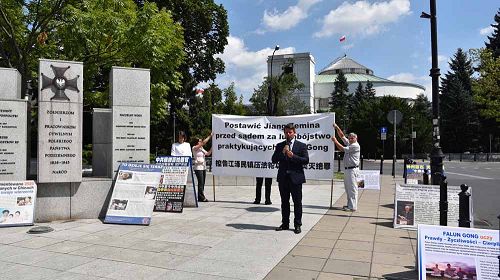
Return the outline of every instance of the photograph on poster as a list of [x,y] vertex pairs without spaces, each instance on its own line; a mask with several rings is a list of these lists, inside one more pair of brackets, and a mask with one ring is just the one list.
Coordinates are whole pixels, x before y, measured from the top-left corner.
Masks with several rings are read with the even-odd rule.
[[144,197],[147,199],[155,199],[157,188],[152,186],[147,186],[145,192]]
[[119,172],[118,176],[118,180],[127,180],[132,179],[133,174],[130,172],[126,172],[120,171],[122,172]]
[[397,224],[404,225],[413,225],[414,223],[414,202],[412,201],[397,201],[396,210],[397,208]]
[[25,211],[13,209],[0,208],[0,212],[2,213],[0,217],[0,224],[14,224],[19,223],[28,222],[30,218],[29,214]]
[[115,210],[125,210],[127,206],[128,202],[128,200],[113,199],[111,204],[110,209]]
[[21,206],[32,205],[32,198],[29,196],[25,197],[17,197],[17,206]]
[[477,279],[476,266],[473,258],[466,257],[453,255],[438,254],[426,253],[426,262],[425,266],[426,270],[426,279]]

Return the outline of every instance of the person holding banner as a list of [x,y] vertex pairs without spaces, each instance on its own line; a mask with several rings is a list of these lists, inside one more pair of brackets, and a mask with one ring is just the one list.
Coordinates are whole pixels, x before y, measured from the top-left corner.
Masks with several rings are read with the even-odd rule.
[[171,156],[187,156],[192,157],[192,153],[190,143],[186,142],[187,138],[185,132],[183,131],[179,131],[177,140],[178,142],[173,144],[171,148]]
[[345,172],[344,185],[347,197],[347,205],[343,207],[342,211],[347,211],[352,212],[357,210],[358,185],[357,182],[360,176],[359,172],[360,152],[360,146],[357,140],[357,135],[354,133],[350,133],[348,139],[344,134],[341,129],[338,125],[334,123],[333,126],[337,132],[338,136],[341,138],[345,145],[344,147],[336,138],[335,135],[331,138],[334,143],[339,150],[344,152],[344,164]]
[[301,233],[302,217],[302,184],[306,182],[304,171],[304,165],[309,163],[309,158],[306,144],[295,139],[296,129],[291,123],[284,126],[284,133],[286,140],[276,145],[276,148],[272,156],[272,163],[279,163],[279,167],[277,177],[281,200],[281,204],[282,224],[275,231],[289,230],[290,203],[290,194],[294,204],[294,233],[297,234]]
[[204,194],[204,189],[206,178],[206,165],[205,156],[211,155],[211,149],[207,152],[203,147],[210,139],[212,137],[212,133],[203,140],[198,138],[197,144],[193,145],[192,151],[194,158],[193,168],[197,178],[198,186],[198,202],[208,202],[208,200]]

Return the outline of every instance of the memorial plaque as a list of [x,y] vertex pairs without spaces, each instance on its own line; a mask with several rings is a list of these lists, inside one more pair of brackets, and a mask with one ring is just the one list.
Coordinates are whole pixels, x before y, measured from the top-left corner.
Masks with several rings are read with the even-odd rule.
[[1,100],[0,103],[0,181],[8,181],[17,180],[21,181],[26,179],[27,167],[27,101],[21,100]]
[[19,72],[15,69],[11,68],[0,68],[0,100],[13,99],[21,99],[21,76]]
[[81,182],[82,178],[82,126],[83,104],[83,64],[79,62],[58,61],[41,59],[39,73],[39,112],[38,129],[39,133],[38,150],[38,182]]
[[110,103],[113,104],[112,109],[112,169],[114,175],[121,163],[149,163],[150,121],[150,72],[146,69],[125,68],[119,67],[113,67],[110,76],[111,84]]

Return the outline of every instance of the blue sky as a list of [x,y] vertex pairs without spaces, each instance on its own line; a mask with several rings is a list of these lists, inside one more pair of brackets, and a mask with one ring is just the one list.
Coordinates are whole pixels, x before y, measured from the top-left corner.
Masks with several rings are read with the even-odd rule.
[[[266,75],[266,57],[271,55],[275,45],[280,45],[280,49],[276,54],[299,52],[310,52],[316,60],[316,74],[334,59],[345,54],[373,70],[375,75],[394,80],[421,84],[427,88],[426,94],[430,97],[430,88],[431,80],[428,76],[431,65],[430,56],[430,21],[419,17],[422,11],[430,13],[429,0],[366,0],[362,1],[342,0],[215,0],[217,4],[221,4],[227,9],[230,32],[229,43],[221,57],[226,62],[226,73],[218,76],[215,82],[222,88],[227,87],[231,82],[235,83],[237,94],[243,95],[245,104]],[[483,47],[486,38],[492,31],[489,25],[493,23],[493,18],[500,5],[499,0],[437,0],[438,43],[439,65],[442,76],[448,69],[448,61],[459,48],[468,49]],[[344,35],[348,38],[343,43],[339,43],[339,38]]]

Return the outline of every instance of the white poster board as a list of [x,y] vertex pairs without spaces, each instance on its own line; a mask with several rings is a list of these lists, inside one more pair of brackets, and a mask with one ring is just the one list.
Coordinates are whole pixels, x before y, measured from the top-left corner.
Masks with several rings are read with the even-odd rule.
[[498,280],[499,267],[498,258],[500,252],[499,231],[495,230],[450,227],[426,225],[418,225],[418,257],[419,279],[423,280],[432,279],[467,279]]
[[0,182],[0,227],[16,226],[29,225],[33,225],[34,219],[34,213],[37,190],[37,186],[35,182],[30,180],[31,181],[6,181]]
[[358,180],[358,188],[361,189],[373,189],[380,190],[380,171],[378,170],[359,170],[359,174],[360,176]]
[[303,142],[307,145],[310,163],[304,166],[306,179],[322,179],[331,180],[334,170],[333,163],[334,145],[331,138],[334,134],[333,128],[334,118],[334,113],[325,113],[323,114],[314,114],[278,117],[258,116],[254,117],[226,115],[212,115],[213,142],[212,149],[213,160],[212,169],[213,174],[219,176],[241,176],[264,177],[277,177],[277,164],[271,163],[271,158],[277,144],[285,140],[283,128],[287,123],[293,123],[296,128],[296,140]]
[[[440,221],[439,203],[440,197],[440,186],[436,185],[421,185],[404,184],[400,185],[396,185],[396,190],[394,208],[394,228],[416,229],[418,224],[439,225]],[[458,226],[459,210],[459,198],[458,194],[462,191],[459,186],[448,186],[448,215],[447,224],[450,226]],[[467,192],[471,193],[470,216],[472,220],[473,216],[472,195],[472,190],[470,187]]]

